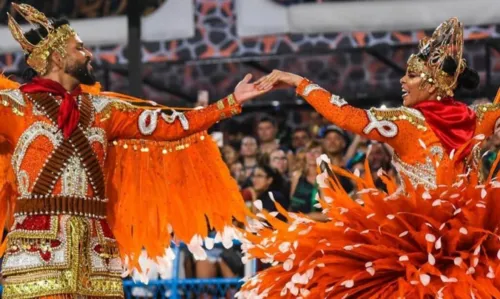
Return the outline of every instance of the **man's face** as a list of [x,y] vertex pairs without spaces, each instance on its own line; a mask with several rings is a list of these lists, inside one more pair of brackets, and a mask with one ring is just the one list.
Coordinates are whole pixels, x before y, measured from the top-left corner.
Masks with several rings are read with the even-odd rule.
[[268,121],[264,121],[259,123],[257,129],[258,136],[260,142],[270,142],[276,139],[276,129],[272,123]]
[[64,59],[64,69],[65,73],[69,74],[77,80],[82,84],[91,85],[95,84],[96,80],[91,63],[92,58],[92,54],[89,50],[85,48],[83,43],[79,36],[75,35],[67,40],[66,55],[63,59]]
[[329,154],[333,154],[334,155],[343,153],[344,149],[345,149],[346,145],[344,138],[338,133],[334,131],[330,131],[325,135],[324,140],[323,139],[325,149]]
[[381,168],[388,166],[391,158],[383,147],[385,145],[383,145],[379,143],[374,143],[372,146],[369,156],[368,156],[370,167],[373,171],[376,171]]
[[304,131],[296,131],[293,136],[292,143],[292,147],[295,149],[297,149],[305,147],[310,140],[309,135]]

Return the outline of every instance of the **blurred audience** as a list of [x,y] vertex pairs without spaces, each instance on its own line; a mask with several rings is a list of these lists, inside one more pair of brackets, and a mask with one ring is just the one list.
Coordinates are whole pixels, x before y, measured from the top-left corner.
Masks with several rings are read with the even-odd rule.
[[278,127],[275,119],[268,116],[266,116],[259,119],[257,126],[257,134],[259,145],[260,153],[269,155],[271,152],[279,147],[279,143],[276,137],[278,133]]

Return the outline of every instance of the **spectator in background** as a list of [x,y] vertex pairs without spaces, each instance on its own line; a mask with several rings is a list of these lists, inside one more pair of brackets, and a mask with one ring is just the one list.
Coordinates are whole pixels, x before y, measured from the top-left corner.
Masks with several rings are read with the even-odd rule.
[[[318,203],[317,199],[318,193],[318,187],[316,182],[317,170],[317,160],[320,156],[322,154],[326,152],[323,143],[316,140],[312,140],[305,149],[305,157],[301,164],[303,168],[293,173],[291,181],[290,210],[292,212],[299,212],[307,215],[311,218],[317,221],[327,221],[326,216],[322,213],[320,208],[314,206]],[[338,180],[346,192],[351,192],[353,188],[352,184],[349,179],[338,175]]]
[[[483,178],[487,178],[489,175],[494,163],[498,156],[498,153],[500,149],[500,130],[497,129],[497,131],[487,139],[482,150],[481,161],[482,162],[481,169],[481,173]],[[496,177],[500,168],[500,162],[493,171],[492,177]]]
[[320,133],[320,137],[322,137],[324,148],[327,154],[331,161],[332,165],[339,166],[344,166],[344,155],[346,150],[349,143],[349,139],[346,132],[342,129],[337,126],[333,125],[327,125]]
[[347,166],[348,161],[352,159],[359,153],[364,153],[366,156],[370,142],[370,140],[366,138],[359,135],[354,135],[354,137],[346,152],[344,156],[344,161],[347,168],[351,168]]
[[278,131],[278,127],[276,122],[274,119],[267,116],[263,116],[265,117],[260,118],[257,125],[257,131],[258,139],[260,147],[260,153],[264,155],[269,155],[271,152],[279,147],[279,142],[276,138]]
[[229,167],[231,174],[231,175],[237,182],[241,189],[241,187],[246,183],[247,179],[242,163],[240,161],[236,161],[236,162],[230,165]]
[[237,120],[233,118],[225,120],[224,125],[220,125],[224,128],[222,130],[224,133],[224,144],[231,145],[234,149],[239,149],[241,142],[242,138],[246,135],[243,132],[244,129],[242,124]]
[[392,167],[391,162],[392,152],[387,145],[379,142],[373,141],[371,144],[367,158],[368,158],[371,173],[373,178],[375,182],[375,186],[380,189],[386,191],[386,186],[378,176],[377,173],[380,168],[390,176],[394,178],[397,177]]
[[277,170],[281,175],[286,177],[288,172],[288,162],[285,151],[279,148],[279,149],[274,150],[270,153],[269,158],[269,165],[273,168]]
[[[224,248],[221,243],[213,244],[212,242],[209,246],[205,238],[204,248],[207,255],[207,260],[198,260],[194,261],[195,269],[195,277],[199,279],[206,279],[222,277],[223,278],[232,278],[241,277],[243,274],[243,267],[241,251],[239,247],[234,246],[229,249]],[[213,295],[220,294],[216,286],[208,286],[203,293],[199,294],[197,298],[217,298]],[[225,297],[229,298],[233,298],[236,291],[229,288]],[[209,238],[213,239],[215,237],[213,232],[209,234]]]
[[[363,152],[359,151],[347,162],[346,166],[348,170],[357,176],[363,178],[365,175],[365,164],[366,154]],[[352,181],[353,187],[352,193],[351,191],[349,196],[353,199],[357,199],[359,198],[357,192],[357,186],[354,181],[353,183]]]
[[275,149],[277,150],[272,151],[269,157],[269,166],[274,169],[278,171],[282,178],[283,182],[281,191],[284,196],[289,196],[290,192],[290,184],[288,164],[288,159],[286,154],[284,150],[280,149]]
[[[254,171],[257,166],[258,160],[258,147],[257,142],[255,138],[251,136],[247,136],[242,139],[240,150],[240,161],[242,162],[243,168],[245,175],[245,179],[249,180],[251,177]],[[247,184],[245,187],[251,184]]]
[[[486,139],[481,150],[481,174],[482,178],[487,178],[489,175],[494,163],[498,156],[498,153],[500,149],[500,126],[495,126],[495,133]],[[475,105],[491,103],[491,101],[487,98],[480,98],[475,100],[474,100],[472,104]],[[493,172],[492,177],[496,177],[500,168],[500,162]]]
[[289,197],[281,193],[282,188],[282,177],[278,171],[265,164],[258,164],[252,177],[252,183],[253,187],[250,188],[252,193],[252,201],[261,200],[262,204],[262,208],[270,212],[276,211],[275,205],[269,193],[272,193],[276,202],[280,204],[283,208],[288,209],[290,201],[289,202]]
[[313,136],[318,136],[319,134],[320,129],[326,125],[330,123],[324,119],[319,113],[315,111],[311,111],[309,114],[309,122],[308,120],[309,128],[309,132],[311,132]]
[[311,136],[309,130],[305,127],[298,127],[293,131],[292,140],[292,149],[296,152],[300,149],[304,148],[311,140]]
[[238,153],[237,152],[232,145],[224,145],[222,148],[221,152],[222,152],[223,159],[228,166],[232,165],[233,164],[238,161],[239,157]]
[[316,183],[317,169],[316,159],[325,152],[321,143],[316,140],[312,140],[305,149],[305,159],[302,163],[302,169],[293,173],[291,181],[290,204],[289,210],[292,212],[298,212],[306,214],[313,219],[317,221],[327,221],[326,215],[322,214],[320,209],[314,207],[317,202],[318,187]]

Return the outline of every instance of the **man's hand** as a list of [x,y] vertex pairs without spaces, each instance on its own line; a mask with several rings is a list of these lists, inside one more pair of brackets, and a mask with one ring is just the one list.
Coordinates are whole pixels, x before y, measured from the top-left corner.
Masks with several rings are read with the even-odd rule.
[[233,93],[238,103],[242,104],[243,103],[255,97],[265,93],[271,90],[273,88],[272,87],[265,89],[257,89],[256,85],[254,83],[250,83],[252,76],[251,74],[247,74],[242,81],[241,80],[235,88],[234,93]]

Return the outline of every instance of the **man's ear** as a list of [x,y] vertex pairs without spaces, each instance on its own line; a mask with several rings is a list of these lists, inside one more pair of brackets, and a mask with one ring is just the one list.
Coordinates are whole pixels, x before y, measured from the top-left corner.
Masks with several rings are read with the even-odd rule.
[[56,68],[61,69],[64,67],[64,63],[62,55],[57,51],[53,51],[51,55],[50,56],[50,63],[51,67],[58,67]]

